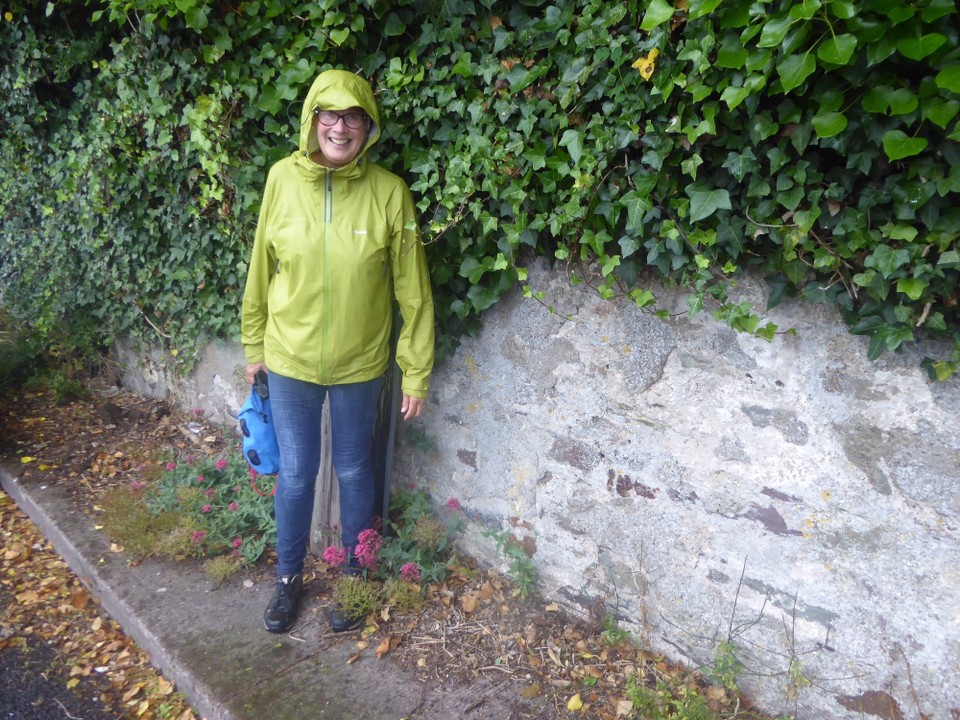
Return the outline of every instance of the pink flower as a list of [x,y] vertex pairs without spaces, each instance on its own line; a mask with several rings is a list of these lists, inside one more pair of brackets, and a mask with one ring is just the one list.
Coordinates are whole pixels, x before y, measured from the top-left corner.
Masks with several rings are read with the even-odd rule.
[[419,582],[421,579],[421,571],[418,565],[412,562],[408,562],[401,567],[400,574],[401,579],[406,582]]
[[204,504],[201,509],[203,513],[209,513],[213,510],[212,509],[211,505],[207,504]]
[[238,503],[234,501],[229,504],[228,509],[231,511],[235,511],[239,510],[239,505]]
[[196,481],[199,485],[205,481],[205,476],[201,474],[197,476]]
[[131,491],[136,492],[146,487],[148,483],[140,481],[133,481],[130,485]]
[[238,549],[242,546],[243,542],[242,538],[238,536],[238,537],[234,538],[232,542],[232,546],[234,549]]
[[172,462],[168,462],[165,466],[166,471],[172,471],[176,469],[177,465],[176,463],[171,461]]
[[339,567],[345,563],[347,559],[347,554],[346,549],[329,546],[324,552],[322,556],[323,560],[328,564],[335,567]]
[[207,498],[211,498],[211,499],[215,497],[217,493],[216,489],[211,487],[206,490],[204,494]]
[[446,504],[446,506],[449,510],[456,511],[461,511],[462,507],[460,501],[455,498],[451,498]]
[[203,416],[204,412],[202,408],[197,407],[192,410],[194,416],[198,418]]
[[194,545],[198,544],[206,537],[207,533],[201,530],[196,530],[192,536],[192,541]]
[[369,570],[375,570],[377,565],[377,560],[376,555],[381,545],[382,540],[379,534],[373,529],[367,529],[360,533],[358,537],[358,543],[355,549],[355,555],[360,565]]
[[195,461],[195,457],[192,455],[187,455],[184,459],[186,464],[189,465],[193,463]]
[[222,457],[215,462],[215,468],[220,471],[225,470],[229,462],[224,458]]

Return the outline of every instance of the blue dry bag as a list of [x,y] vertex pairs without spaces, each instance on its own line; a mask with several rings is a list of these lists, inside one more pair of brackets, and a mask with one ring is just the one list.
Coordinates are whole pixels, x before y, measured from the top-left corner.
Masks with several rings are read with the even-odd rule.
[[258,373],[256,381],[252,387],[248,398],[237,415],[243,439],[243,454],[251,468],[261,475],[269,475],[278,473],[280,455],[270,407],[269,395],[265,373]]

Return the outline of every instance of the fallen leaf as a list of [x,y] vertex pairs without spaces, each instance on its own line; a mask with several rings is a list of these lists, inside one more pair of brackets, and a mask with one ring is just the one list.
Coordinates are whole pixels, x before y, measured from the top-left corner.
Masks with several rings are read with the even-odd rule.
[[88,604],[90,600],[90,594],[83,588],[76,588],[71,594],[71,605],[78,610],[84,609]]
[[468,614],[476,611],[479,605],[479,600],[476,594],[466,594],[461,597],[460,602],[462,610]]
[[174,688],[173,684],[164,678],[159,676],[157,683],[157,692],[162,695],[168,695],[172,693]]
[[542,689],[540,685],[536,683],[529,685],[520,690],[520,695],[527,699],[532,699],[542,694]]
[[578,693],[571,697],[567,704],[567,709],[570,711],[576,711],[582,709],[583,703],[581,697],[579,693]]
[[559,612],[560,608],[556,602],[552,602],[545,607],[546,612],[554,613]]
[[625,717],[631,715],[634,709],[632,701],[624,699],[617,700],[616,709],[617,717]]
[[36,457],[28,456],[25,456],[21,457],[21,463],[26,464],[36,461],[37,459]]
[[715,700],[721,700],[725,698],[726,694],[725,689],[720,687],[711,685],[712,686],[708,686],[705,693],[708,699]]
[[390,651],[390,637],[385,637],[381,642],[376,649],[375,653],[378,658],[386,654]]

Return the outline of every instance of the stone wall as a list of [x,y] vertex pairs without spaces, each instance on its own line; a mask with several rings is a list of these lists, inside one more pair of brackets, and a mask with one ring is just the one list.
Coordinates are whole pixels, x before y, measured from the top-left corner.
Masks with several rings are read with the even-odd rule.
[[[931,384],[919,366],[922,348],[868,362],[865,339],[849,335],[833,309],[801,302],[785,303],[766,318],[797,334],[779,334],[772,343],[737,334],[705,314],[688,318],[682,293],[663,293],[675,315],[664,321],[619,301],[600,301],[594,292],[538,265],[531,269],[531,283],[555,310],[515,293],[487,312],[483,330],[436,370],[428,415],[400,431],[395,479],[427,484],[438,502],[460,499],[468,520],[463,549],[495,565],[503,562],[486,531],[509,532],[528,551],[538,571],[541,593],[582,615],[612,614],[645,645],[700,668],[731,652],[745,665],[737,683],[765,710],[813,720],[868,718],[957,720],[960,712],[960,381]],[[128,350],[127,384],[147,394],[167,395],[229,423],[245,393],[240,349],[223,344],[211,347],[191,379],[171,382],[158,361],[139,361]],[[738,289],[741,298],[765,307],[764,285],[747,279]]]
[[[737,682],[766,709],[812,719],[919,717],[913,693],[929,717],[952,720],[960,711],[960,383],[930,384],[914,352],[867,361],[865,338],[852,337],[831,308],[793,301],[773,310],[768,319],[797,333],[778,335],[772,343],[738,334],[704,314],[689,319],[682,294],[667,294],[677,315],[664,321],[621,302],[599,300],[595,292],[537,266],[530,283],[556,311],[516,294],[489,310],[480,336],[466,340],[435,376],[428,416],[401,440],[397,476],[426,482],[439,501],[457,497],[471,520],[466,543],[472,553],[499,562],[493,542],[482,530],[510,531],[536,563],[544,593],[582,614],[608,612],[655,649],[703,667],[731,647],[746,667]],[[764,284],[747,280],[737,292],[765,308]]]

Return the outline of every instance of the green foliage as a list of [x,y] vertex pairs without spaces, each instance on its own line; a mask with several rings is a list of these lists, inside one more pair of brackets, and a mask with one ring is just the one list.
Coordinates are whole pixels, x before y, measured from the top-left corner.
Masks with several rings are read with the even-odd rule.
[[629,642],[633,639],[630,632],[620,627],[619,626],[617,619],[614,615],[608,614],[603,619],[602,623],[601,640],[608,645],[616,645],[622,642]]
[[634,675],[627,680],[624,692],[625,697],[633,704],[633,708],[638,711],[640,716],[646,720],[713,720],[718,716],[711,711],[703,697],[684,686],[674,688],[663,682],[658,682],[655,688],[650,688],[639,683]]
[[[134,558],[155,555],[169,557],[186,557],[225,556],[228,562],[208,564],[208,572],[213,580],[222,581],[238,566],[251,565],[258,560],[267,546],[275,543],[275,525],[272,500],[269,491],[274,479],[266,476],[249,481],[249,472],[240,452],[235,450],[219,458],[205,457],[199,459],[188,456],[178,462],[170,460],[154,482],[135,481],[130,487],[112,491],[104,500],[104,527]],[[251,482],[260,485],[255,490]]]
[[498,532],[491,529],[483,532],[485,536],[494,540],[498,551],[506,558],[509,564],[509,574],[516,587],[516,593],[523,601],[534,592],[536,587],[537,575],[536,567],[522,546],[510,535],[509,531]]
[[745,268],[761,272],[771,281],[770,307],[793,295],[837,305],[854,333],[868,336],[870,358],[927,335],[947,340],[946,350],[924,363],[932,378],[946,379],[960,366],[960,211],[954,200],[960,188],[960,26],[955,3],[945,0],[733,3],[722,1],[601,3],[596,0],[469,1],[265,0],[232,5],[202,0],[109,0],[96,11],[80,0],[39,6],[15,1],[1,27],[0,156],[9,170],[0,181],[0,268],[6,305],[48,337],[67,327],[86,338],[76,349],[88,351],[124,332],[160,341],[185,365],[209,337],[236,335],[240,293],[266,169],[294,147],[299,99],[316,73],[330,65],[355,69],[372,78],[387,123],[378,160],[407,178],[417,197],[431,264],[442,350],[477,328],[478,315],[516,284],[543,302],[540,291],[529,287],[524,264],[536,254],[570,266],[573,276],[606,297],[626,296],[643,309],[656,309],[651,279],[689,290],[691,313],[706,309],[738,330],[769,339],[780,329],[759,319],[763,309],[730,301],[730,289]]
[[[453,541],[462,523],[458,504],[449,504],[441,509],[439,517],[427,490],[420,488],[407,489],[397,487],[391,497],[390,516],[382,537],[376,533],[368,545],[370,549],[370,562],[364,566],[366,576],[385,582],[398,579],[427,583],[442,583],[457,565]],[[324,555],[325,560],[337,560],[337,553],[328,556],[329,549]],[[356,553],[359,563],[364,564],[363,553],[358,549]]]
[[746,668],[736,655],[739,649],[733,641],[725,641],[718,644],[713,665],[706,674],[712,681],[732,692],[737,692],[737,680]]
[[348,617],[365,617],[379,609],[384,600],[382,583],[351,575],[341,575],[334,581],[333,594],[334,603],[343,614]]

